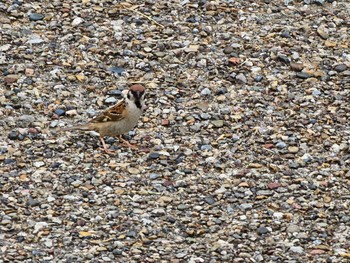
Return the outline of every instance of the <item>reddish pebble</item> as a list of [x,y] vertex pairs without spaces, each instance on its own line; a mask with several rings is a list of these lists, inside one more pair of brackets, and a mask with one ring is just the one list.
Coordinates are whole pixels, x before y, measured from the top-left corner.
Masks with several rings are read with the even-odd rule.
[[324,250],[318,249],[313,249],[315,250],[310,250],[309,253],[311,255],[316,255],[323,254],[326,252]]
[[35,128],[29,128],[28,131],[28,133],[35,134],[39,133],[37,132],[39,131]]
[[169,120],[167,119],[163,119],[162,122],[162,126],[168,126],[169,124]]
[[270,183],[267,185],[269,189],[275,189],[281,187],[281,184],[279,183]]
[[266,144],[265,143],[264,148],[269,149],[274,147],[274,145],[272,144]]

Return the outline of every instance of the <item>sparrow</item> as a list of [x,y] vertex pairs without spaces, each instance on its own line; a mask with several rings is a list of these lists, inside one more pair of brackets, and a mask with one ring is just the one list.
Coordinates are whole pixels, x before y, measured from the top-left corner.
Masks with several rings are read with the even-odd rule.
[[146,108],[144,100],[145,94],[145,89],[142,85],[136,84],[130,87],[129,90],[124,90],[122,93],[124,98],[113,106],[107,109],[89,121],[89,123],[61,129],[65,131],[72,130],[95,131],[99,133],[104,152],[108,154],[114,153],[110,150],[109,150],[103,138],[106,136],[115,136],[127,146],[134,148],[136,147],[122,138],[121,135],[133,129],[136,125],[141,115]]

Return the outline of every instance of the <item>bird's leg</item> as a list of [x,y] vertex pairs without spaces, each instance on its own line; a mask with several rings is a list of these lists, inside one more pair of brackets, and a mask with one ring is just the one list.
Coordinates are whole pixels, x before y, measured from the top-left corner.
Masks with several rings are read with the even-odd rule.
[[104,137],[100,137],[100,140],[103,146],[103,149],[105,153],[109,154],[113,154],[115,152],[113,151],[108,149],[108,148],[103,138]]
[[117,137],[122,143],[123,141],[123,145],[134,149],[138,147],[137,146],[130,144],[127,140],[123,139],[121,135],[117,135]]

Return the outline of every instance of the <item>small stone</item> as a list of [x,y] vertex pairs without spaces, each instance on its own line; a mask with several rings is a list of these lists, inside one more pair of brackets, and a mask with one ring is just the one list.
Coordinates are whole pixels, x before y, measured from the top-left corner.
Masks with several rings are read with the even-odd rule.
[[212,147],[211,145],[203,145],[199,148],[203,151],[206,151],[204,150],[209,151],[213,148]]
[[291,248],[290,246],[290,251],[294,253],[300,254],[304,253],[304,249],[300,246],[292,246]]
[[211,90],[209,88],[205,88],[201,91],[201,95],[202,95],[206,96],[211,94]]
[[4,78],[4,82],[8,84],[11,84],[17,82],[17,81],[20,77],[20,75],[14,74],[8,74],[10,75],[6,75]]
[[303,70],[304,66],[302,63],[297,63],[291,62],[290,65],[291,69],[295,71],[299,71]]
[[4,164],[6,165],[11,164],[16,162],[16,160],[15,159],[7,158],[5,159],[4,160]]
[[258,233],[261,234],[265,234],[269,232],[269,230],[265,227],[259,227],[257,230]]
[[327,40],[326,39],[324,43],[326,47],[336,47],[337,46],[337,42],[332,41],[328,39]]
[[228,46],[224,48],[223,52],[226,54],[230,54],[234,52],[234,48],[232,46]]
[[162,119],[162,121],[161,125],[164,126],[169,126],[170,123],[169,119]]
[[211,197],[205,197],[204,200],[207,204],[211,205],[215,203],[215,200]]
[[244,203],[239,206],[239,207],[244,210],[252,209],[253,205],[252,207],[252,204],[248,203]]
[[48,223],[46,222],[38,222],[34,225],[34,229],[33,233],[35,234],[37,233],[42,229],[48,226]]
[[280,212],[274,212],[273,215],[274,218],[278,220],[281,220],[283,218],[284,214]]
[[287,147],[287,144],[285,142],[281,141],[277,143],[276,146],[277,148],[282,149]]
[[281,54],[276,57],[282,62],[286,64],[289,64],[290,63],[290,59],[286,56],[284,55],[281,55]]
[[11,140],[15,140],[18,139],[18,138],[20,134],[18,131],[12,131],[8,134],[8,138]]
[[324,0],[315,0],[315,3],[318,5],[324,5]]
[[218,128],[223,127],[224,123],[224,121],[222,120],[214,120],[210,122],[214,125],[214,127]]
[[268,185],[267,183],[267,187],[270,189],[276,189],[282,186],[281,185],[280,183],[269,183]]
[[121,76],[125,71],[125,69],[120,67],[113,66],[113,67],[108,68],[107,70],[111,72],[116,73]]
[[176,256],[174,257],[179,258],[183,258],[188,254],[185,252],[181,252],[174,255]]
[[326,253],[326,251],[321,249],[312,249],[314,250],[310,250],[308,253],[311,255],[318,255]]
[[135,231],[132,230],[126,233],[126,237],[135,238],[136,238],[137,234]]
[[304,72],[297,72],[296,75],[297,77],[303,79],[307,79],[313,76],[309,74]]
[[315,97],[317,97],[321,95],[321,91],[320,91],[316,89],[312,91],[312,95]]
[[29,197],[27,201],[27,206],[31,206],[32,207],[40,205],[40,202],[38,200],[34,199],[31,197]]
[[153,152],[149,154],[149,158],[151,159],[155,159],[159,158],[160,154],[156,152]]
[[201,113],[200,117],[202,118],[200,119],[207,120],[211,118],[211,115],[207,113]]
[[235,77],[238,82],[242,84],[244,84],[248,81],[247,80],[244,74],[243,73],[239,73],[239,75],[238,73],[236,77]]
[[346,70],[348,69],[346,68],[348,68],[346,64],[339,64],[335,66],[334,69],[334,70],[338,72],[342,72]]
[[289,148],[288,146],[288,151],[291,153],[297,153],[299,150],[299,148],[295,146],[290,146]]
[[340,149],[340,145],[336,144],[333,144],[330,149],[331,151],[332,152],[336,154],[339,153],[341,148]]
[[33,76],[34,74],[34,69],[30,68],[26,68],[25,71],[25,75],[28,76]]
[[80,25],[84,20],[82,18],[78,17],[76,17],[72,22],[72,26],[74,27]]
[[287,228],[287,230],[286,228],[287,233],[295,233],[300,231],[300,227],[299,226],[294,224],[290,224]]
[[34,167],[38,168],[43,166],[46,164],[42,161],[38,161],[33,163]]
[[62,116],[65,115],[65,110],[61,109],[56,109],[54,113],[58,116]]
[[290,38],[291,36],[289,31],[283,31],[282,30],[281,37],[286,38]]
[[112,104],[116,103],[117,101],[118,100],[114,97],[107,97],[109,98],[105,99],[105,103]]
[[301,158],[305,163],[310,162],[312,159],[311,155],[307,153],[305,153]]
[[321,38],[325,40],[329,38],[329,37],[328,33],[323,30],[322,28],[318,28],[317,31],[317,32]]
[[111,90],[107,92],[107,95],[114,95],[118,96],[122,95],[122,91],[117,89],[113,89],[115,90]]
[[316,70],[313,74],[314,77],[322,77],[326,75],[326,73],[324,71],[320,70]]
[[255,82],[261,82],[263,80],[263,76],[257,75],[259,76],[255,76],[254,79]]
[[43,20],[45,16],[43,14],[35,13],[31,13],[29,16],[29,20],[32,21],[36,21]]
[[154,173],[153,173],[149,175],[149,177],[151,180],[155,180],[156,179],[161,178],[161,175]]
[[134,174],[139,174],[140,172],[138,169],[131,167],[127,169],[129,173]]
[[239,136],[235,134],[233,134],[231,140],[232,138],[232,142],[236,142],[240,140],[240,136]]
[[73,110],[66,111],[66,115],[71,116],[77,115],[77,110],[73,109]]

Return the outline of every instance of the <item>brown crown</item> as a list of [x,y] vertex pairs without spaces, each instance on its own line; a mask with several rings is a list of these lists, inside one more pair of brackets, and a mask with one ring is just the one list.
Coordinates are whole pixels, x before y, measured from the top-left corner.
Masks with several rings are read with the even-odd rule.
[[135,84],[136,85],[132,85],[130,88],[131,91],[138,91],[143,92],[145,89],[143,86],[139,84]]

